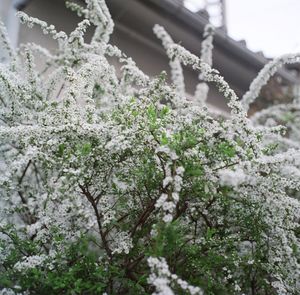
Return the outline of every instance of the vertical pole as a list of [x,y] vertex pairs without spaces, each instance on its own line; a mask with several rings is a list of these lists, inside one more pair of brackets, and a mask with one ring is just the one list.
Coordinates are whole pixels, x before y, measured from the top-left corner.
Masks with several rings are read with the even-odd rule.
[[213,24],[216,25],[216,22],[226,33],[227,31],[227,25],[226,4],[226,0],[205,0],[206,5],[205,6],[208,11],[209,11],[209,8],[213,8],[213,7],[217,9],[217,13],[212,15],[213,14],[210,14],[210,18]]
[[222,18],[222,26],[223,30],[227,33],[227,20],[226,5],[226,0],[221,0],[221,4]]

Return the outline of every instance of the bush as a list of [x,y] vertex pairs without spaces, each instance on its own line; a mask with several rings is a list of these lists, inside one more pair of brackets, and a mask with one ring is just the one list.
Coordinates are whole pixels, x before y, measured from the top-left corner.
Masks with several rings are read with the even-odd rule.
[[[248,118],[247,110],[271,75],[284,63],[300,61],[298,55],[288,55],[275,60],[265,67],[251,85],[248,93],[240,100],[216,70],[211,68],[212,28],[207,26],[202,47],[202,60],[196,57],[180,46],[175,44],[162,27],[155,26],[154,31],[162,41],[170,60],[174,85],[167,85],[165,72],[151,79],[136,67],[135,63],[117,48],[109,44],[109,37],[113,30],[113,24],[104,0],[88,0],[86,9],[69,2],[69,7],[85,19],[69,35],[23,13],[18,14],[21,20],[30,26],[37,25],[58,41],[59,49],[55,54],[34,44],[24,44],[17,53],[11,48],[2,27],[1,38],[9,57],[8,62],[0,65],[1,115],[0,135],[1,141],[1,203],[0,282],[1,294],[246,294],[300,294],[299,240],[300,236],[299,175],[299,102],[275,106]],[[205,104],[208,89],[207,82],[215,83],[228,102],[232,114],[227,117],[208,110]],[[193,101],[186,99],[181,64],[188,65],[199,71],[202,82],[198,85]],[[90,24],[96,27],[91,43],[85,43],[83,35]],[[41,72],[35,69],[34,58],[37,54],[42,55],[45,67]],[[109,62],[112,57],[119,59],[120,71]]]

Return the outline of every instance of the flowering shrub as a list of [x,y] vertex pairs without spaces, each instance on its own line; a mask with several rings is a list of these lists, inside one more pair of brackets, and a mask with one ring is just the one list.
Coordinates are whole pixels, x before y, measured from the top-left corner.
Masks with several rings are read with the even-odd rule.
[[[211,68],[211,57],[213,29],[209,25],[205,31],[201,59],[175,44],[162,27],[156,25],[154,30],[169,55],[174,85],[166,84],[165,73],[151,79],[137,68],[133,60],[109,43],[109,37],[113,30],[113,23],[104,0],[86,0],[86,9],[70,2],[67,6],[84,18],[70,35],[58,31],[52,25],[18,12],[20,20],[30,26],[40,26],[45,34],[50,34],[58,43],[58,53],[51,53],[35,44],[25,44],[16,52],[11,48],[2,25],[0,37],[9,58],[7,63],[0,65],[1,137],[0,282],[1,294],[250,294],[300,294],[299,240],[300,236],[299,172],[299,102],[274,106],[247,119],[247,110],[271,75],[284,63],[299,61],[299,55],[283,57],[275,60],[265,67],[250,87],[249,92],[240,100],[216,70]],[[232,114],[227,119],[214,113],[205,106],[209,83],[215,83],[228,102]],[[186,99],[181,65],[188,65],[199,72],[200,81],[193,100]],[[84,33],[89,25],[95,25],[95,32],[90,43],[84,41]],[[44,62],[44,70],[37,70],[34,62],[36,55],[41,55]],[[110,61],[112,57],[119,60],[120,68],[115,68]]]

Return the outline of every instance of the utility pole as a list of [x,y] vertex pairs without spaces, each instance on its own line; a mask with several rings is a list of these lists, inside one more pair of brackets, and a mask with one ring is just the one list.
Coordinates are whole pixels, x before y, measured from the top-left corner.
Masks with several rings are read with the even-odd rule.
[[213,24],[218,27],[220,27],[226,32],[227,32],[227,28],[226,11],[226,0],[206,0],[205,7],[205,8],[208,12],[210,16],[210,19]]
[[227,34],[227,20],[226,5],[226,0],[220,0],[221,2],[222,19],[222,27]]

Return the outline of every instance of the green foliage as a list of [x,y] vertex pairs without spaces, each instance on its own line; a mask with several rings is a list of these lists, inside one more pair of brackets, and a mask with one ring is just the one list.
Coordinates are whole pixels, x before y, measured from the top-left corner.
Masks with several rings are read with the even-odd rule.
[[[104,292],[105,288],[109,279],[109,272],[101,263],[101,258],[97,252],[90,250],[90,245],[91,239],[87,236],[83,237],[74,243],[64,243],[64,237],[54,239],[64,251],[51,258],[51,268],[46,268],[42,265],[30,267],[23,270],[17,270],[14,266],[25,253],[30,256],[39,254],[36,243],[32,241],[16,239],[15,235],[11,235],[13,246],[3,264],[3,268],[0,274],[0,285],[7,288],[15,289],[19,291],[28,291],[32,294],[96,294]],[[16,285],[21,287],[16,288]]]

